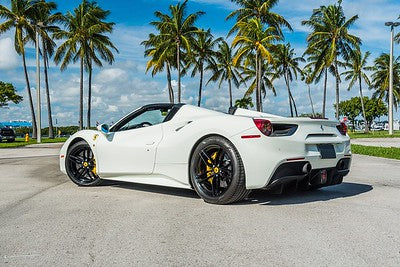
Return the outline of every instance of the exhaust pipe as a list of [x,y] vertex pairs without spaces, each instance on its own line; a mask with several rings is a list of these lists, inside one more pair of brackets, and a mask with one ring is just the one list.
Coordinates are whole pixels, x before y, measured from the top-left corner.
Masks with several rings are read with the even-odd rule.
[[310,173],[312,168],[310,163],[306,163],[303,167],[302,169],[303,173],[308,174]]

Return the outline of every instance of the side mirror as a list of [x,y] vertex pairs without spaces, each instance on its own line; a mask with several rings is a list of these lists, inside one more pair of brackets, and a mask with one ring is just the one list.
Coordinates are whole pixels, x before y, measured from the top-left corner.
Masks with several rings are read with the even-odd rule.
[[103,133],[106,134],[110,133],[109,132],[109,125],[105,124],[101,124],[97,126],[97,129]]

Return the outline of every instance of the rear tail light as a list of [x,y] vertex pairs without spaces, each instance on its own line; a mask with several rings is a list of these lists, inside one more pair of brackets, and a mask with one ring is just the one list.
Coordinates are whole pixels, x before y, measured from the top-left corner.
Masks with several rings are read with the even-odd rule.
[[261,132],[262,133],[266,136],[270,136],[273,132],[273,127],[270,121],[269,120],[259,119],[253,119],[254,122],[256,126]]
[[343,122],[341,122],[338,126],[337,124],[337,128],[342,135],[346,136],[348,128],[346,124]]

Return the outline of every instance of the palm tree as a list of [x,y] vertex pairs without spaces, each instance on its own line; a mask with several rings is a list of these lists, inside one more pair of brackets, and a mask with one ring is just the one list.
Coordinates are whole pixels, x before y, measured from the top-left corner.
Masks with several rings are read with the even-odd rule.
[[233,53],[232,49],[224,39],[219,45],[217,51],[214,56],[213,64],[209,65],[206,69],[211,71],[212,75],[207,83],[214,81],[214,82],[219,81],[219,89],[223,81],[228,81],[228,85],[230,104],[231,108],[233,104],[232,89],[232,81],[237,88],[238,88],[242,79],[240,74],[236,67],[233,64]]
[[239,21],[237,24],[238,32],[232,43],[233,48],[239,46],[236,55],[233,60],[233,63],[236,67],[246,56],[248,59],[251,54],[255,53],[256,71],[256,106],[258,111],[262,111],[261,93],[262,61],[266,60],[269,64],[273,62],[273,56],[271,51],[274,47],[273,42],[281,39],[277,32],[276,28],[272,27],[269,27],[265,29],[260,19],[251,19],[248,21]]
[[226,41],[223,40],[218,46],[218,49],[214,56],[214,64],[208,66],[206,69],[212,72],[211,76],[207,84],[211,81],[219,81],[219,89],[223,81],[228,81],[229,97],[230,101],[229,102],[231,108],[233,104],[232,89],[232,82],[237,88],[240,86],[241,76],[239,72],[233,64],[233,52],[231,48]]
[[235,107],[240,108],[248,109],[250,107],[254,107],[251,97],[244,97],[241,99],[237,99],[235,102]]
[[37,28],[39,32],[41,38],[42,52],[44,67],[44,72],[46,95],[48,116],[49,132],[49,138],[54,138],[53,123],[52,118],[51,103],[49,85],[48,72],[49,60],[53,55],[56,45],[56,44],[51,37],[50,34],[53,33],[60,28],[54,24],[59,22],[61,17],[61,13],[56,13],[52,14],[53,11],[57,9],[57,4],[54,2],[48,2],[41,0],[38,4],[37,12],[35,14],[35,23],[42,25]]
[[[251,55],[247,58],[245,65],[239,67],[239,70],[241,70],[240,74],[242,78],[242,82],[245,83],[249,82],[248,88],[244,95],[244,98],[251,96],[254,92],[256,88],[257,82],[256,67],[256,63],[255,56]],[[263,98],[266,98],[267,89],[271,90],[275,97],[276,95],[276,89],[273,83],[276,78],[277,78],[276,71],[272,64],[265,61],[261,63],[261,67],[260,71],[261,73],[260,90]]]
[[192,49],[193,53],[190,62],[188,66],[193,65],[193,69],[191,75],[193,77],[198,73],[200,74],[199,93],[198,104],[199,108],[201,104],[201,99],[203,82],[204,70],[211,65],[215,65],[213,61],[213,57],[215,54],[214,48],[223,38],[216,38],[215,40],[209,28],[207,31],[201,30],[196,36],[193,41],[192,45]]
[[[278,34],[283,37],[281,26],[287,27],[290,30],[292,30],[290,23],[282,16],[276,13],[272,12],[271,13],[271,9],[278,4],[279,0],[230,0],[233,2],[240,6],[240,7],[229,14],[226,19],[236,18],[236,22],[245,21],[254,18],[260,19],[261,23],[266,24],[273,27],[277,29]],[[229,34],[235,32],[240,29],[237,23],[236,23],[230,31]]]
[[30,84],[27,69],[26,63],[25,44],[29,41],[35,40],[35,26],[31,23],[34,18],[36,9],[36,2],[29,0],[11,0],[11,10],[0,4],[0,17],[6,20],[0,26],[0,34],[5,32],[13,28],[15,29],[15,49],[18,54],[22,56],[23,65],[25,78],[29,104],[31,113],[33,132],[31,137],[36,138],[37,133],[35,112],[33,104]]
[[[321,51],[317,49],[312,50],[310,48],[307,52],[307,65],[304,67],[311,69],[309,80],[315,82],[316,84],[319,83],[322,78],[324,78],[323,96],[322,109],[321,115],[324,119],[326,116],[326,102],[327,90],[328,76],[328,72],[330,72],[334,77],[335,73],[335,69],[333,65],[328,66],[324,57],[321,56]],[[316,66],[319,66],[321,63],[323,67],[318,69],[320,70],[318,71]]]
[[161,36],[150,33],[147,40],[143,41],[141,44],[145,46],[145,56],[152,58],[147,62],[146,69],[146,74],[152,67],[152,77],[159,72],[163,72],[165,67],[167,75],[167,83],[170,103],[174,104],[174,92],[172,86],[171,72],[171,68],[176,66],[174,65],[176,61],[176,51],[175,53],[176,45],[169,46],[163,46],[165,43]]
[[283,76],[288,90],[288,94],[291,117],[293,117],[293,110],[292,103],[295,110],[296,118],[298,115],[297,109],[290,87],[290,82],[293,81],[293,78],[297,79],[297,74],[302,72],[299,67],[299,63],[306,61],[301,57],[295,57],[295,53],[290,44],[283,45],[285,44],[278,44],[276,51],[275,64],[278,78]]
[[65,39],[64,43],[59,46],[56,52],[54,60],[58,65],[61,61],[61,70],[65,70],[70,63],[80,61],[80,94],[79,117],[79,128],[83,130],[83,80],[85,64],[88,66],[89,62],[89,58],[96,60],[97,56],[93,53],[94,49],[103,42],[107,46],[112,46],[103,38],[97,43],[90,42],[94,37],[100,35],[105,32],[111,32],[110,25],[101,21],[101,14],[104,14],[98,9],[93,7],[90,3],[85,0],[83,0],[81,4],[71,12],[67,12],[67,14],[62,17],[62,22],[66,29],[64,30],[61,29],[55,32],[53,36],[57,39]]
[[[374,65],[373,69],[374,71],[371,77],[372,81],[371,82],[371,88],[375,89],[373,96],[374,98],[383,99],[388,103],[389,101],[389,88],[390,58],[389,54],[383,53],[374,61]],[[394,96],[394,100],[393,102],[396,109],[397,109],[400,99],[400,56],[394,59],[393,66],[393,82],[394,88],[393,92]]]
[[315,117],[316,115],[314,108],[311,92],[311,86],[309,86],[313,83],[313,79],[312,74],[313,72],[311,68],[310,67],[306,67],[302,70],[301,74],[302,76],[302,80],[307,84],[308,88],[308,92],[310,103],[312,110],[312,116]]
[[365,126],[365,131],[367,134],[369,130],[368,127],[367,120],[365,111],[363,94],[362,89],[362,80],[369,86],[371,85],[369,78],[366,72],[372,70],[372,68],[367,66],[367,61],[370,54],[369,50],[363,55],[361,51],[355,50],[352,54],[350,60],[345,65],[348,70],[342,73],[346,81],[350,81],[348,88],[349,91],[355,84],[357,81],[359,84],[359,90],[362,110]]
[[170,5],[169,9],[171,14],[170,16],[159,11],[154,12],[159,21],[154,21],[150,23],[158,29],[161,41],[160,46],[170,48],[175,44],[176,50],[176,64],[178,75],[178,102],[181,103],[181,67],[182,57],[181,59],[182,48],[190,57],[191,53],[191,45],[195,36],[199,31],[195,24],[197,20],[204,12],[199,11],[186,16],[187,6],[187,0],[182,3],[178,3],[177,5]]
[[319,8],[314,10],[312,15],[309,20],[302,21],[302,24],[310,27],[312,31],[307,38],[308,46],[305,54],[311,54],[316,50],[320,51],[319,59],[317,61],[314,71],[316,73],[321,73],[324,68],[334,67],[334,72],[336,80],[336,117],[339,118],[338,104],[339,102],[340,77],[338,69],[339,65],[339,56],[347,60],[349,59],[351,51],[358,49],[361,42],[360,38],[350,34],[349,29],[355,22],[358,18],[357,14],[349,19],[347,21],[341,4],[341,0],[339,0],[337,5],[322,6]]
[[107,33],[111,33],[113,29],[115,23],[109,22],[104,21],[110,13],[110,11],[103,10],[94,2],[89,3],[89,4],[94,16],[96,20],[95,24],[98,25],[90,34],[88,42],[88,46],[90,49],[89,53],[87,53],[85,60],[85,67],[88,72],[88,97],[87,120],[87,128],[89,129],[91,125],[91,109],[92,87],[92,81],[93,63],[99,67],[103,66],[101,59],[112,65],[114,61],[114,56],[112,50],[116,51],[118,54],[118,50],[110,40],[108,36],[104,35]]

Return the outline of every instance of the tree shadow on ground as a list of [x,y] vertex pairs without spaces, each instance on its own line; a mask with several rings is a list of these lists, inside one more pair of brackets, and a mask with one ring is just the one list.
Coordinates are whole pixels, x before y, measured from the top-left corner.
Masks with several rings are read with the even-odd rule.
[[[372,185],[345,182],[342,184],[323,188],[313,191],[304,191],[286,192],[282,194],[274,194],[268,191],[262,190],[253,190],[246,200],[235,204],[236,205],[249,205],[253,204],[266,205],[288,205],[301,204],[322,201],[326,201],[334,199],[350,197],[365,193],[373,189]],[[169,195],[180,197],[199,199],[199,197],[194,190],[152,185],[107,180],[103,180],[102,186],[109,186],[132,190],[136,190],[144,192]]]

